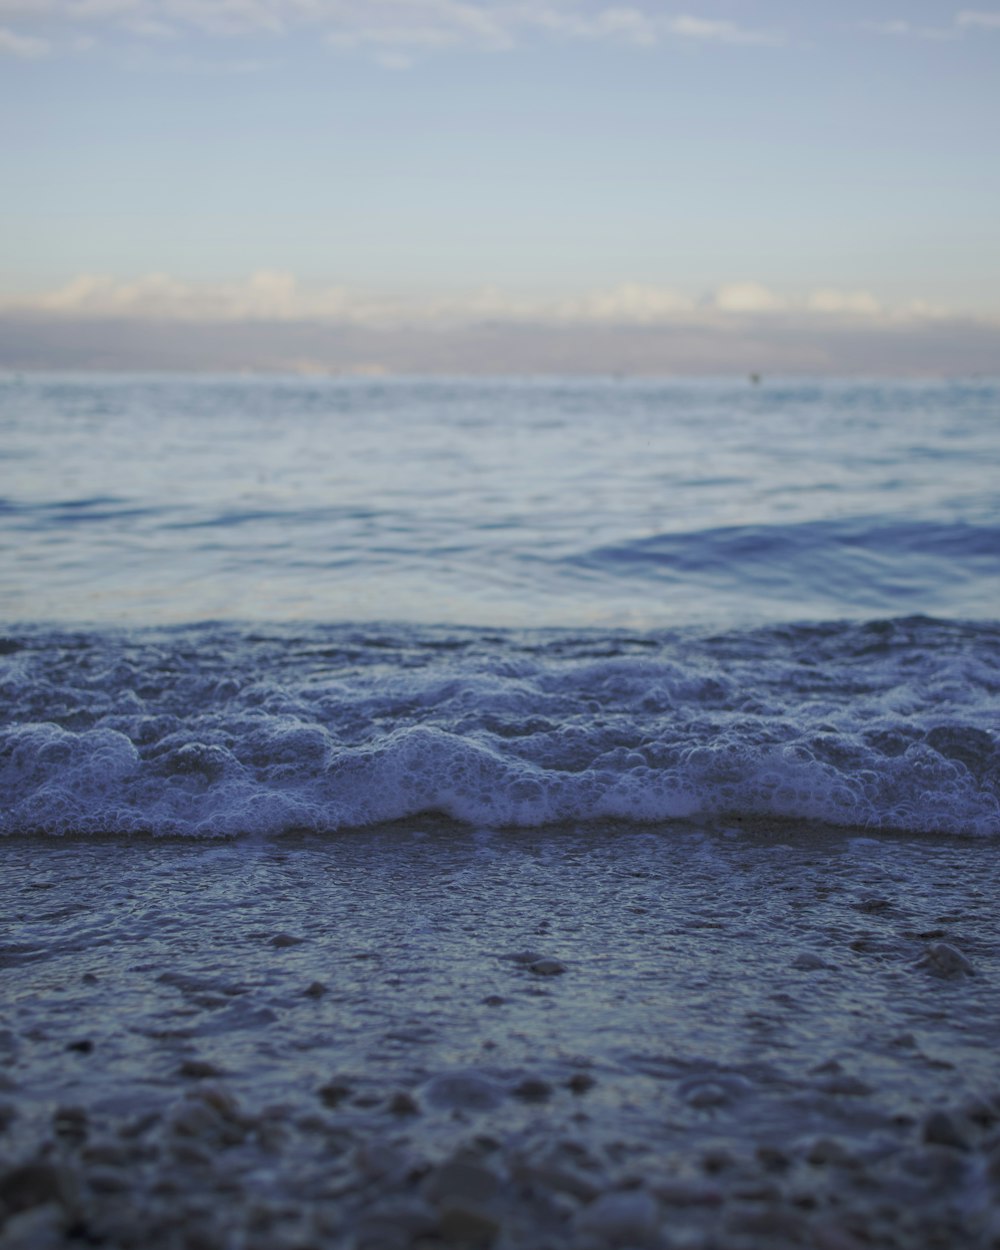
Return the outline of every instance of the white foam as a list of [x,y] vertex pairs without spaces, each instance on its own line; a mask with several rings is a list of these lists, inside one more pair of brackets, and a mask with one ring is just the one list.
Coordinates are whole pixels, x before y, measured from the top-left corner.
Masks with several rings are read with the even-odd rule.
[[608,659],[587,658],[583,642],[529,647],[522,636],[490,640],[467,655],[423,654],[412,632],[366,651],[363,646],[332,676],[278,644],[268,651],[241,634],[182,633],[171,646],[129,643],[130,663],[122,663],[120,637],[94,636],[97,662],[82,670],[58,638],[8,667],[8,723],[0,729],[1,829],[8,833],[151,833],[200,837],[266,835],[296,828],[330,832],[438,811],[473,826],[532,826],[610,818],[637,822],[754,817],[945,834],[1000,836],[996,743],[992,726],[994,672],[975,648],[948,646],[947,627],[926,623],[897,647],[860,656],[849,626],[818,665],[784,635],[732,637],[721,660],[719,643],[682,636]]

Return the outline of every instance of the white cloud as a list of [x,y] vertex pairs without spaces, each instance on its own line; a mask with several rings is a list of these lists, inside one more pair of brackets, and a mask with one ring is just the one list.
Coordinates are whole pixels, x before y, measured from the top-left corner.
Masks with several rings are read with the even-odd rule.
[[786,295],[754,282],[731,282],[697,298],[669,287],[630,282],[573,295],[531,296],[493,286],[420,298],[373,294],[340,286],[302,287],[288,271],[260,270],[244,280],[218,283],[188,283],[157,272],[124,282],[107,275],[82,274],[57,290],[2,301],[0,310],[62,316],[191,322],[322,321],[367,326],[460,326],[487,322],[576,326],[730,325],[756,318],[807,318],[870,324],[948,317],[947,311],[917,302],[889,309],[868,291],[821,288],[799,295]]
[[958,38],[958,32],[953,28],[947,28],[920,26],[901,19],[881,21],[868,21],[861,24],[861,28],[872,33],[893,37],[908,38],[933,41],[952,40]]
[[675,35],[686,38],[735,44],[780,44],[785,40],[774,32],[751,30],[740,27],[731,21],[707,20],[691,16],[680,16],[666,21],[666,28]]
[[35,59],[46,56],[50,50],[50,44],[46,40],[29,35],[20,35],[6,27],[0,27],[0,55],[5,54],[14,56],[20,59]]
[[714,297],[714,305],[721,311],[729,313],[767,313],[780,311],[786,308],[787,302],[784,298],[762,285],[752,282],[728,283],[717,290]]
[[651,47],[674,41],[756,45],[784,43],[781,33],[744,27],[728,20],[716,20],[692,14],[666,15],[650,0],[631,5],[603,5],[597,0],[482,0],[478,4],[467,0],[0,0],[0,13],[8,12],[20,28],[10,36],[30,41],[41,33],[59,32],[60,25],[102,27],[139,39],[163,39],[187,29],[214,36],[249,35],[278,36],[309,28],[335,48],[369,48],[384,63],[398,66],[408,62],[413,52],[453,47],[507,50],[530,38],[602,41]]
[[1000,10],[991,11],[969,10],[963,10],[958,13],[955,20],[960,27],[972,27],[1000,29]]
[[938,41],[959,39],[966,33],[974,29],[1000,29],[1000,11],[963,10],[954,14],[952,26],[940,27],[918,25],[904,19],[895,19],[861,22],[859,28],[873,33],[893,37]]
[[825,288],[810,293],[805,302],[810,311],[829,314],[844,314],[863,317],[877,317],[882,311],[881,303],[870,293],[865,291],[847,291]]

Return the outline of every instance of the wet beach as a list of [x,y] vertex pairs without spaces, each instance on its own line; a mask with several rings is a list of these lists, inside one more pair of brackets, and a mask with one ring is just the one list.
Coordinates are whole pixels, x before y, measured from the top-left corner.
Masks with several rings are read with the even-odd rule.
[[0,1198],[4,1247],[350,1247],[719,1247],[985,1247],[997,1244],[1000,1148],[998,864],[974,842],[863,836],[806,828],[584,827],[514,832],[466,830],[429,820],[323,839],[305,836],[207,845],[168,840],[8,839],[2,847],[4,1020],[0,1037]]

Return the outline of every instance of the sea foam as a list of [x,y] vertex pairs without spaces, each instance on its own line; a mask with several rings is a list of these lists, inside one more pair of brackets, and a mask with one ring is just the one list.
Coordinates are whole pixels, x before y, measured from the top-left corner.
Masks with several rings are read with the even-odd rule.
[[714,636],[688,631],[659,634],[327,629],[260,631],[232,627],[78,634],[27,631],[9,641],[3,663],[6,712],[0,734],[0,780],[5,798],[0,826],[6,833],[147,833],[201,837],[267,835],[295,829],[328,832],[438,812],[471,826],[540,826],[561,822],[777,819],[875,829],[993,837],[1000,834],[1000,756],[992,720],[1000,676],[1000,630],[914,618],[892,622],[738,631]]

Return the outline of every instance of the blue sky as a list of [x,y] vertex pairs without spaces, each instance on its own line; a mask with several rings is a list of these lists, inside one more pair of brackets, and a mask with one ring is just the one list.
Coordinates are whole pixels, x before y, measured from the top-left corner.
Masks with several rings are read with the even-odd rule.
[[363,321],[399,307],[598,316],[600,308],[678,316],[687,308],[798,309],[903,316],[916,308],[942,315],[1000,318],[1000,5],[894,1],[832,4],[773,0],[651,2],[448,0],[0,0],[0,123],[4,152],[0,302],[64,310],[229,309],[232,315],[320,315],[351,308]]

